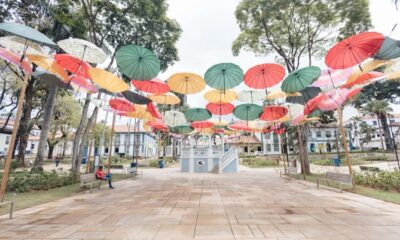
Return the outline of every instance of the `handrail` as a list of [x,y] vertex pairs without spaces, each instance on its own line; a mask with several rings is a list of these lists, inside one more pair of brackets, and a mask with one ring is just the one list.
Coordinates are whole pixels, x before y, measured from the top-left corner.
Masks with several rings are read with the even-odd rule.
[[235,147],[231,147],[226,153],[221,156],[220,163],[220,167],[221,171],[229,164],[234,160],[237,154],[236,153],[236,149]]

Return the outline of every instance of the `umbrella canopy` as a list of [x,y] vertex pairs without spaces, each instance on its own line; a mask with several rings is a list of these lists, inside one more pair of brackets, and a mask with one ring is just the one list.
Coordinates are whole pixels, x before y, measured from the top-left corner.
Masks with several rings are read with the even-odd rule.
[[154,102],[158,104],[167,105],[172,105],[179,104],[181,100],[174,94],[169,92],[168,93],[159,95],[149,95],[148,97]]
[[245,90],[240,92],[239,92],[238,96],[238,100],[244,102],[249,102],[251,103],[265,100],[266,96],[265,92],[261,91]]
[[38,43],[30,41],[27,41],[26,39],[16,36],[6,36],[4,37],[0,37],[0,45],[5,48],[18,55],[21,56],[24,54],[29,54],[47,56],[48,58],[48,54],[45,53]]
[[349,90],[345,88],[340,88],[342,89],[335,89],[329,92],[324,94],[317,106],[317,108],[321,110],[326,111],[334,110],[343,105],[347,98],[347,94],[349,93]]
[[265,121],[259,120],[255,120],[253,121],[249,121],[248,123],[249,127],[250,127],[255,131],[259,132],[264,130],[267,126],[268,128],[268,123]]
[[168,126],[160,119],[155,119],[155,121],[150,121],[146,123],[148,126],[154,129],[161,130],[167,130],[168,128]]
[[195,128],[196,129],[201,129],[210,128],[214,126],[214,124],[212,122],[208,121],[196,121],[191,123],[191,127]]
[[292,96],[300,96],[302,95],[298,92],[290,93],[286,93],[282,91],[277,91],[269,93],[266,97],[267,100],[272,100],[277,99],[284,98]]
[[69,83],[69,78],[67,73],[65,72],[64,68],[49,58],[45,57],[41,55],[34,55],[26,54],[25,56],[27,57],[30,62],[32,62],[44,70],[56,75],[57,76],[65,82]]
[[214,124],[214,127],[224,127],[228,125],[228,122],[225,121],[220,119],[211,119],[213,120],[209,120]]
[[281,81],[282,81],[285,75],[285,70],[283,66],[277,64],[267,63],[268,64],[263,64],[257,65],[251,68],[245,73],[244,78],[244,83],[248,86],[255,89],[263,89],[274,86],[275,85]]
[[149,81],[133,80],[131,81],[132,85],[133,85],[139,90],[147,93],[156,94],[163,94],[169,92],[170,89],[169,88],[167,84],[159,79],[155,78],[156,79],[148,80]]
[[224,115],[231,114],[235,108],[233,104],[229,103],[208,103],[205,108],[213,114],[218,115]]
[[268,121],[274,121],[283,118],[288,113],[288,109],[286,107],[280,106],[268,106],[266,107],[265,107],[263,112],[261,116],[260,117],[261,120]]
[[185,116],[182,112],[172,110],[170,111],[166,111],[164,114],[163,119],[165,124],[172,127],[180,125],[186,125],[187,123]]
[[54,57],[55,62],[57,63],[70,72],[75,75],[78,75],[88,79],[90,77],[88,73],[88,71],[91,67],[88,63],[68,54],[56,54]]
[[243,104],[236,106],[233,112],[234,116],[239,119],[242,120],[254,120],[260,117],[260,116],[262,112],[262,107],[258,106],[260,105],[252,104]]
[[134,104],[143,104],[141,105],[148,104],[150,101],[150,99],[137,93],[133,92],[129,90],[128,90],[121,92],[122,96]]
[[347,100],[351,100],[353,98],[359,93],[362,91],[362,88],[354,88],[356,89],[351,89],[348,93],[346,97]]
[[331,89],[335,87],[336,85],[341,83],[346,80],[350,76],[352,72],[352,68],[347,68],[345,69],[339,69],[335,70],[331,69],[326,69],[322,71],[320,76],[316,81],[312,83],[312,86],[327,89]]
[[106,60],[107,56],[102,49],[101,49],[92,43],[82,39],[73,38],[70,38],[59,41],[57,44],[67,53],[77,58],[90,63],[97,64],[102,64]]
[[393,39],[387,36],[386,36],[379,50],[375,56],[374,57],[375,59],[386,60],[392,59],[400,57],[400,41]]
[[197,93],[203,90],[206,84],[205,83],[204,79],[200,76],[196,74],[192,73],[176,73],[171,76],[167,81],[167,83],[171,90],[178,93],[185,94],[192,94]]
[[306,67],[295,71],[288,75],[284,80],[281,86],[281,88],[284,92],[289,93],[297,92],[307,87],[317,79],[318,79],[321,73],[321,71],[318,67],[312,66],[308,67]]
[[156,55],[151,51],[143,47],[135,45],[127,45],[118,49],[116,53],[116,61],[119,68],[123,74],[132,79],[139,80],[148,80],[152,79],[156,77],[160,71],[160,61]]
[[171,127],[171,132],[178,134],[188,134],[194,131],[194,128],[188,125],[178,125],[180,126]]
[[190,121],[202,121],[210,119],[212,116],[212,115],[207,109],[201,108],[191,108],[187,110],[186,110],[184,114],[187,120]]
[[30,63],[24,59],[21,62],[21,58],[19,56],[4,48],[0,48],[0,58],[15,65],[15,66],[19,67],[24,70],[25,74],[30,75],[32,74],[32,69]]
[[309,114],[306,116],[310,118],[320,117],[323,113],[324,112],[318,109],[316,109],[314,110]]
[[135,107],[136,111],[132,112],[127,112],[127,116],[132,118],[141,119],[143,120],[152,122],[156,120],[151,114],[142,107],[140,110],[135,104]]
[[286,98],[286,102],[291,103],[305,104],[310,100],[318,95],[321,91],[322,90],[318,87],[308,87],[300,91],[301,96],[289,97]]
[[323,97],[324,99],[324,94],[321,94],[317,96],[308,101],[304,108],[303,114],[304,113],[306,115],[308,114],[317,108],[317,106],[321,100]]
[[354,80],[344,82],[346,83],[342,85],[341,88],[350,88],[356,85],[366,84],[369,83],[380,80],[384,79],[387,76],[384,73],[375,71],[370,71],[372,72],[365,73],[360,76]]
[[102,88],[113,93],[128,91],[129,87],[123,80],[112,74],[112,73],[99,68],[92,68],[88,70],[89,75],[92,81],[98,85]]
[[96,93],[98,90],[95,85],[90,82],[90,80],[85,78],[81,76],[75,75],[71,75],[70,78],[70,82],[74,89],[79,89],[81,88],[88,92],[92,93]]
[[213,89],[215,90],[211,90],[206,93],[205,92],[204,98],[208,101],[214,103],[228,103],[233,101],[237,99],[237,94],[232,90],[221,90]]
[[364,32],[349,37],[345,39],[338,43],[329,50],[325,58],[325,62],[327,66],[333,69],[343,69],[354,66],[360,63],[378,52],[384,40],[384,36],[380,33],[376,32]]
[[386,60],[373,60],[371,61],[367,61],[361,65],[361,69],[358,67],[354,67],[353,70],[352,74],[348,77],[347,81],[353,81],[359,77],[363,74],[374,70],[380,67],[382,67],[390,63],[390,61]]
[[0,30],[1,30],[8,33],[12,35],[18,36],[32,41],[41,44],[48,46],[52,48],[58,48],[57,44],[55,43],[51,40],[45,35],[38,31],[30,27],[21,24],[15,23],[0,23]]
[[241,68],[237,65],[232,63],[221,63],[211,66],[206,72],[204,78],[206,82],[210,87],[218,89],[230,89],[240,84],[243,80],[243,72]]
[[251,132],[253,129],[245,122],[239,122],[232,124],[228,126],[228,128],[234,130],[238,131],[242,131]]
[[155,103],[149,102],[147,105],[147,110],[152,116],[156,118],[161,119],[162,117],[159,111],[154,104]]
[[136,111],[136,110],[132,104],[128,101],[122,98],[115,98],[117,99],[113,99],[109,100],[109,106],[115,110],[125,112],[132,112]]

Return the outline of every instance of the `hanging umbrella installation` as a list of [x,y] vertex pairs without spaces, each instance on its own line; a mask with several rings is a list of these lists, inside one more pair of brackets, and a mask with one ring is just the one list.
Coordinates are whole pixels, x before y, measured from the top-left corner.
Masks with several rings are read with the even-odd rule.
[[149,95],[148,97],[154,102],[158,104],[167,105],[175,105],[180,103],[181,102],[180,98],[179,98],[174,94],[169,92],[165,94],[155,95]]
[[167,83],[171,90],[178,93],[185,94],[192,94],[197,93],[201,91],[205,88],[205,83],[204,79],[200,76],[196,74],[192,73],[176,73],[171,76],[167,81]]
[[195,128],[196,129],[201,129],[210,128],[214,126],[214,124],[212,122],[208,121],[195,121],[191,123],[191,127]]
[[330,90],[345,81],[346,81],[353,71],[352,68],[347,68],[345,69],[335,69],[337,70],[330,69],[326,69],[322,71],[320,77],[314,82],[313,82],[311,86],[315,87],[319,87],[322,89],[326,90]]
[[92,68],[88,70],[88,71],[90,78],[94,83],[98,85],[102,88],[113,93],[122,92],[129,90],[129,86],[121,79],[109,72],[99,68]]
[[60,41],[57,43],[60,48],[64,50],[67,53],[83,61],[84,61],[95,64],[100,64],[104,63],[107,57],[103,50],[98,47],[92,43],[82,39],[73,38],[69,38]]
[[243,71],[238,65],[231,63],[221,63],[213,66],[206,71],[204,78],[206,82],[210,87],[223,90],[230,89],[240,84],[243,80]]
[[342,86],[341,84],[341,88],[350,88],[356,85],[361,85],[368,84],[373,82],[382,80],[386,78],[388,76],[382,72],[372,71],[371,72],[365,73],[360,76],[354,80],[348,81],[346,81]]
[[211,90],[206,93],[205,92],[204,98],[208,101],[214,103],[226,103],[231,102],[237,99],[237,95],[235,91],[231,90],[219,90],[213,89],[215,90]]
[[0,58],[6,61],[7,62],[11,63],[20,68],[26,73],[24,74],[31,75],[32,73],[32,69],[30,64],[26,59],[22,59],[22,61],[21,62],[21,57],[4,48],[1,48],[0,46]]
[[194,131],[194,128],[188,125],[177,125],[179,126],[175,126],[170,128],[171,132],[178,134],[188,134]]
[[30,41],[27,41],[26,39],[16,36],[6,36],[4,37],[0,37],[0,44],[1,46],[18,55],[21,56],[24,54],[28,54],[39,55],[47,57],[49,57],[49,56],[38,43]]
[[144,96],[137,93],[133,92],[129,90],[127,90],[122,92],[121,91],[122,96],[131,102],[131,103],[136,104],[145,105],[152,101],[148,98]]
[[64,68],[49,58],[39,55],[35,55],[25,54],[26,58],[31,62],[35,64],[41,68],[45,71],[49,72],[56,75],[65,82],[69,84],[69,79],[68,75],[65,71]]
[[55,62],[67,70],[71,73],[75,75],[81,76],[88,79],[90,78],[88,71],[91,67],[88,63],[82,60],[67,54],[56,54],[54,57]]
[[260,117],[261,120],[268,121],[275,121],[280,119],[287,115],[289,111],[288,108],[281,106],[274,106],[270,105],[265,107]]
[[386,36],[378,52],[372,57],[376,59],[385,60],[394,59],[400,57],[400,41],[398,40],[392,39],[391,37],[387,36]]
[[155,78],[155,79],[145,81],[139,80],[132,80],[131,82],[132,84],[137,90],[152,94],[164,94],[168,92],[170,90],[167,84],[159,79]]
[[201,108],[193,108],[186,110],[184,114],[187,120],[192,122],[193,121],[202,121],[210,119],[212,116],[212,115],[207,109]]
[[242,120],[248,120],[246,121],[253,120],[259,118],[263,110],[261,109],[263,108],[258,105],[254,104],[243,104],[236,106],[233,112],[234,116],[239,119]]
[[281,87],[282,90],[287,93],[299,92],[299,91],[304,89],[310,85],[316,80],[318,79],[321,73],[321,71],[318,67],[312,66],[308,67],[306,67],[295,71],[288,75],[283,81]]
[[180,125],[187,125],[187,122],[184,114],[181,112],[173,110],[169,111],[166,111],[164,114],[163,119],[165,124],[172,127]]
[[132,104],[128,101],[124,99],[120,98],[115,98],[117,99],[113,99],[109,100],[109,106],[115,110],[123,112],[132,112],[136,111],[136,110]]
[[249,90],[245,90],[240,92],[239,92],[238,96],[238,100],[242,102],[248,102],[252,103],[261,101],[265,100],[266,96],[265,92],[259,91]]
[[[87,92],[90,93],[96,93],[98,90],[96,86],[90,82],[90,80],[78,75],[71,75],[70,78],[70,83],[73,88],[77,90],[81,90],[82,89]],[[97,99],[92,99],[91,102],[94,100],[96,100]]]
[[296,103],[304,105],[305,104],[310,100],[318,95],[321,91],[322,90],[318,87],[308,87],[298,92],[302,95],[300,96],[288,97],[286,98],[286,102],[291,103]]
[[231,114],[233,111],[235,107],[233,104],[229,103],[211,103],[213,102],[206,104],[206,109],[212,113],[212,114],[219,115],[224,115]]
[[273,86],[277,84],[282,81],[285,76],[285,71],[284,67],[278,64],[269,63],[257,65],[251,68],[245,73],[244,78],[244,83],[251,88],[258,89],[265,89]]

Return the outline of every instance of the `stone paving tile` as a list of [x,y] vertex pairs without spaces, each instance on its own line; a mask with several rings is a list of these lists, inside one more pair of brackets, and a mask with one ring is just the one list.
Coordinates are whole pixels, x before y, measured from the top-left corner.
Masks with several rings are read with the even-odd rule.
[[181,173],[176,169],[146,169],[143,178],[116,182],[114,190],[103,189],[99,192],[86,193],[15,212],[15,219],[9,220],[6,215],[0,216],[0,239],[129,239],[152,240],[177,239],[219,239],[308,239],[376,239],[380,240],[400,239],[400,206],[385,202],[349,193],[340,193],[329,190],[317,190],[314,184],[281,178],[271,169],[246,170],[237,174],[218,175],[214,174],[191,174]]

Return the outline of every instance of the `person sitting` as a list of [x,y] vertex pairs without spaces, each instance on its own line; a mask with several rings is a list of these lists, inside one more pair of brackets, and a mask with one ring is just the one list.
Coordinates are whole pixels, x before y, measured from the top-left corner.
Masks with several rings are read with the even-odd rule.
[[96,178],[96,179],[101,180],[108,181],[109,185],[109,188],[112,189],[113,189],[112,183],[111,182],[112,176],[111,174],[107,174],[107,176],[103,171],[103,166],[99,166],[95,174]]

